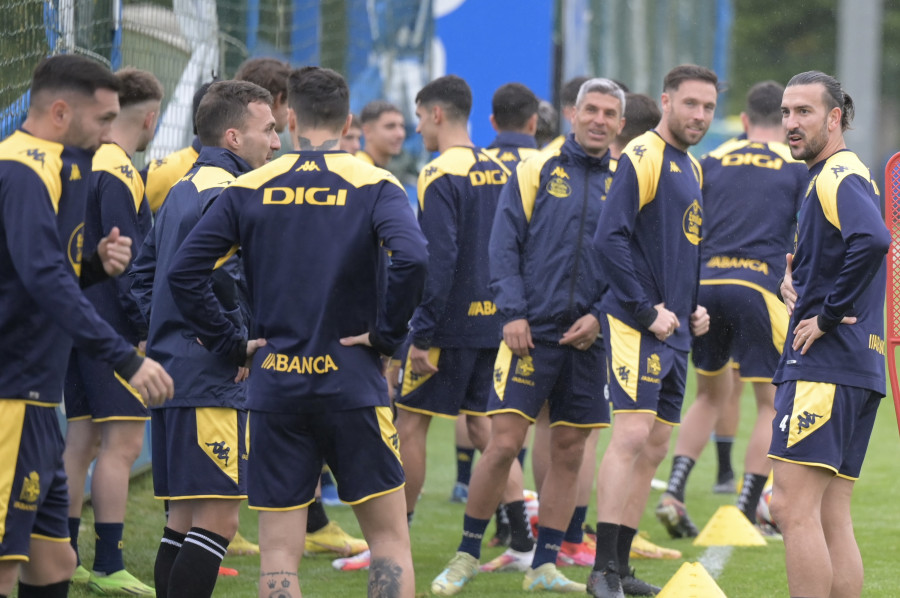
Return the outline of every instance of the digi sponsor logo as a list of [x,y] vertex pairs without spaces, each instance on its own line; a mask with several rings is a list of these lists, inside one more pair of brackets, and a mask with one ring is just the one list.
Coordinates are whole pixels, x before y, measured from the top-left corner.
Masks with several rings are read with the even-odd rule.
[[470,303],[467,316],[490,316],[495,314],[497,310],[496,305],[491,301],[474,301]]
[[740,166],[747,165],[775,170],[780,170],[785,162],[782,159],[756,153],[748,152],[749,153],[730,154],[723,157],[721,162],[722,166]]
[[327,187],[298,187],[294,189],[286,187],[268,187],[263,190],[263,205],[274,205],[305,204],[317,206],[345,206],[347,197],[347,189],[333,190]]
[[32,471],[28,475],[24,477],[21,491],[18,500],[13,502],[13,507],[20,510],[33,511],[37,511],[37,502],[40,496],[40,480],[39,475],[36,471]]
[[277,372],[294,373],[302,375],[315,374],[325,374],[331,371],[338,371],[338,367],[330,355],[318,356],[290,356],[285,354],[275,353],[270,353],[264,360],[261,366],[262,369],[273,370]]
[[508,179],[508,175],[504,172],[500,170],[487,170],[483,171],[471,171],[469,174],[470,183],[474,186],[493,185],[502,185],[506,183]]
[[695,199],[686,210],[683,217],[683,231],[688,241],[694,245],[699,245],[701,240],[702,210],[698,200]]

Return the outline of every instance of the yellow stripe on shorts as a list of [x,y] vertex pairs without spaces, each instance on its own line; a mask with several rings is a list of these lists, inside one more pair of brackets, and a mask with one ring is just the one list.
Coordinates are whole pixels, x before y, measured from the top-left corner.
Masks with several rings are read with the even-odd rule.
[[378,422],[382,438],[385,443],[392,451],[398,460],[402,462],[399,449],[399,435],[393,423],[393,414],[390,407],[382,406],[376,406],[375,408]]
[[[5,525],[8,509],[12,502],[11,493],[16,471],[26,408],[26,402],[12,399],[1,399],[0,404],[0,462],[5,464],[0,477],[0,542],[2,542],[5,535]],[[27,483],[24,489],[28,487]]]
[[504,400],[505,392],[507,380],[509,375],[514,354],[505,342],[501,341],[495,362],[493,377],[494,390],[502,403]]
[[[401,392],[401,396],[406,396],[426,382],[433,374],[420,375],[413,373],[411,365],[411,361],[409,357],[409,353],[407,353],[403,374],[403,378]],[[428,360],[433,366],[437,367],[440,354],[440,348],[436,347],[431,347],[428,351]]]
[[836,388],[836,384],[804,381],[798,380],[796,384],[792,413],[788,424],[790,428],[787,447],[791,447],[812,434],[830,420]]
[[612,375],[630,399],[636,403],[640,366],[641,333],[623,322],[607,314],[610,331],[610,338],[612,369]]
[[238,415],[236,409],[216,407],[196,408],[197,441],[198,445],[217,466],[230,478],[238,484],[239,460]]

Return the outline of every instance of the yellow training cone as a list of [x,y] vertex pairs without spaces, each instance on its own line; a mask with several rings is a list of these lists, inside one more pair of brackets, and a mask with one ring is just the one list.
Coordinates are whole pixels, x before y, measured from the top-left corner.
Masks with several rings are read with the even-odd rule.
[[700,563],[684,563],[676,573],[662,589],[656,598],[727,598],[725,594],[718,586],[715,581]]
[[692,543],[697,546],[767,546],[765,539],[756,528],[736,506],[726,505],[719,508]]

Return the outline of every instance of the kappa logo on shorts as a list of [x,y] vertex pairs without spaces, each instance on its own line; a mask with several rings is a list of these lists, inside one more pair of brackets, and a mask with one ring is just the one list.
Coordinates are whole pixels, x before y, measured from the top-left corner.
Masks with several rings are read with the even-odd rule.
[[630,375],[630,369],[626,366],[619,366],[616,371],[618,377],[621,381],[623,385],[627,385]]
[[224,461],[224,464],[227,468],[230,454],[230,449],[224,441],[219,442],[205,443],[205,445],[211,448],[211,452],[215,455],[217,459]]
[[800,435],[804,430],[809,428],[815,424],[816,420],[823,417],[821,414],[811,413],[809,411],[805,411],[801,414],[797,414],[797,419],[798,427],[797,431]]
[[40,496],[40,480],[39,475],[36,471],[32,471],[28,475],[24,477],[23,482],[22,489],[20,493],[19,500],[15,501],[13,505],[17,509],[29,511],[37,511],[37,502]]

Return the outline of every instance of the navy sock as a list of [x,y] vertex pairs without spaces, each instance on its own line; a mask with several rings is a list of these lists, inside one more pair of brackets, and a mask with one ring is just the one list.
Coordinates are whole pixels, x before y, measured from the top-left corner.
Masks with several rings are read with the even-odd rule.
[[629,574],[629,559],[632,542],[637,530],[624,525],[619,525],[617,541],[617,553],[619,572],[621,576],[625,576]]
[[520,451],[517,456],[517,460],[519,461],[521,467],[524,469],[525,465],[525,461],[527,454],[527,448],[523,447]]
[[110,574],[124,569],[122,542],[124,523],[95,523],[96,543],[93,570],[100,573]]
[[695,461],[689,457],[681,455],[673,458],[672,468],[666,492],[672,495],[680,502],[684,503],[684,492],[688,477],[695,463]]
[[19,581],[18,588],[18,594],[19,598],[64,598],[68,595],[69,581],[67,580],[44,586],[33,586]]
[[716,443],[718,468],[717,479],[717,483],[722,483],[734,477],[734,472],[732,467],[731,456],[732,448],[734,444],[734,437],[718,436],[714,434],[714,439]]
[[620,526],[614,523],[598,522],[596,532],[596,552],[594,570],[601,570],[614,568],[618,572],[618,534]]
[[568,527],[566,531],[564,540],[571,543],[578,544],[582,543],[584,534],[583,525],[585,521],[588,507],[586,506],[576,506]]
[[77,560],[77,565],[82,565],[78,547],[78,538],[81,518],[69,517],[68,520],[68,527],[70,535],[70,542],[76,554]]
[[532,569],[536,569],[546,563],[556,563],[556,559],[565,535],[565,531],[539,526],[534,558],[532,564]]
[[308,506],[307,521],[307,525],[306,530],[307,534],[316,532],[322,529],[329,523],[329,519],[320,500],[317,498]]
[[186,535],[165,526],[162,538],[160,542],[154,566],[154,581],[157,598],[167,598],[168,585],[172,567],[177,557],[185,539]]
[[510,548],[520,552],[529,552],[534,546],[534,538],[531,530],[531,526],[526,513],[524,501],[514,501],[505,505],[510,527]]
[[458,548],[458,552],[465,552],[480,560],[481,546],[485,531],[489,523],[489,519],[477,519],[464,514],[464,519],[463,534],[461,542]]
[[456,446],[457,477],[456,482],[467,486],[470,482],[472,469],[475,453],[475,448],[467,448]]
[[768,475],[759,475],[745,472],[741,492],[736,505],[752,523],[757,523],[756,513],[759,500],[768,478]]
[[193,527],[188,533],[171,569],[167,594],[167,598],[208,598],[212,595],[217,579],[219,567],[227,551],[228,539],[198,527]]

